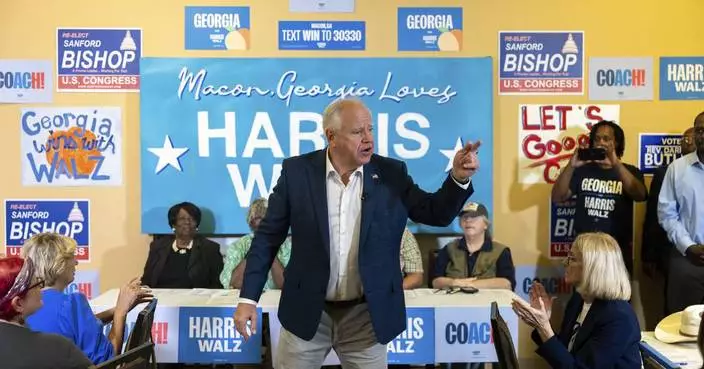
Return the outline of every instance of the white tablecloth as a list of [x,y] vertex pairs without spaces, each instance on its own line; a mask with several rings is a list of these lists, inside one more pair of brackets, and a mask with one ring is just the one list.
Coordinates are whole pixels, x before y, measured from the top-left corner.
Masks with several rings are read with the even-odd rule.
[[[518,296],[510,290],[482,290],[475,294],[458,293],[454,294],[435,293],[433,289],[404,290],[406,307],[452,307],[489,306],[494,300],[499,306],[509,307],[512,299]],[[180,307],[187,306],[197,307],[202,306],[235,307],[240,290],[202,289],[185,290],[181,289],[154,289],[153,293],[158,299],[158,305],[163,307],[168,306]],[[112,289],[89,301],[92,306],[114,306],[120,289]],[[278,307],[280,296],[280,290],[271,290],[263,293],[260,299],[258,306],[264,309]]]
[[[478,362],[490,362],[496,360],[490,326],[490,305],[494,300],[499,304],[500,312],[510,327],[517,352],[518,338],[518,320],[510,307],[511,300],[518,296],[508,290],[482,290],[475,294],[458,293],[450,295],[429,289],[418,289],[405,292],[408,319],[416,319],[415,333],[408,330],[388,345],[389,363]],[[158,306],[155,314],[153,332],[159,362],[212,363],[257,363],[260,357],[261,335],[245,343],[234,329],[232,318],[239,291],[199,289],[187,290],[156,289],[152,291],[158,300]],[[260,313],[268,313],[272,345],[276,347],[280,325],[276,313],[280,296],[279,289],[262,293],[259,303]],[[96,312],[114,306],[120,290],[114,288],[91,300],[91,305]],[[128,328],[133,323],[142,306],[134,309],[128,316]],[[336,363],[336,357],[332,354],[326,363]]]

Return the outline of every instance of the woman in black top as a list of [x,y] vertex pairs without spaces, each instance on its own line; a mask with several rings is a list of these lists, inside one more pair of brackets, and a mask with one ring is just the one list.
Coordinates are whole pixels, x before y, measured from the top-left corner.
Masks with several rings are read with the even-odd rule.
[[35,271],[33,263],[29,259],[25,260],[18,258],[1,258],[0,263],[0,343],[0,365],[5,369],[48,369],[52,368],[73,369],[85,369],[91,366],[92,362],[70,341],[64,337],[57,335],[34,332],[23,325],[26,318],[42,307],[41,290],[44,285],[44,281],[35,277]]
[[219,278],[223,266],[223,258],[220,253],[218,244],[202,236],[197,234],[201,219],[201,210],[193,204],[188,202],[183,202],[170,208],[168,212],[168,222],[174,233],[153,241],[150,246],[150,250],[142,278],[142,283],[152,288],[177,288],[182,289],[201,288],[222,289]]

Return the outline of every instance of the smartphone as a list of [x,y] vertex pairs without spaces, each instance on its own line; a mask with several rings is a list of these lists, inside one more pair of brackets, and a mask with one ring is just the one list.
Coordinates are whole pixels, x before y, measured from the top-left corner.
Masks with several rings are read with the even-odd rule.
[[460,290],[465,293],[472,294],[477,293],[478,291],[478,289],[474,287],[462,287]]
[[602,148],[588,148],[584,149],[580,148],[578,151],[578,159],[582,161],[595,161],[604,160],[606,157],[606,150]]

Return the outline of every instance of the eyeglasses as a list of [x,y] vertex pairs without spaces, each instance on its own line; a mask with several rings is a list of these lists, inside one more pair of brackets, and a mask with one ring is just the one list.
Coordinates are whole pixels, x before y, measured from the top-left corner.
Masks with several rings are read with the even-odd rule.
[[36,282],[28,287],[27,290],[28,291],[38,287],[40,288],[44,288],[45,286],[45,282],[43,279],[39,278],[38,277],[37,282]]
[[565,258],[564,262],[566,266],[570,265],[571,264],[580,262],[580,260],[576,259],[573,255],[569,255]]

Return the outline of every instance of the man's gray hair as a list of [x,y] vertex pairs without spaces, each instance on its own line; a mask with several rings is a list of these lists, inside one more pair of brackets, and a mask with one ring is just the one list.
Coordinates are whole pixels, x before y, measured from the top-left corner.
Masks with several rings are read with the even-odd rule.
[[338,130],[341,126],[341,120],[340,115],[345,108],[352,106],[362,106],[366,109],[369,110],[363,102],[358,97],[346,97],[342,98],[339,98],[331,102],[324,110],[322,119],[323,125],[323,130],[331,129],[334,131]]

